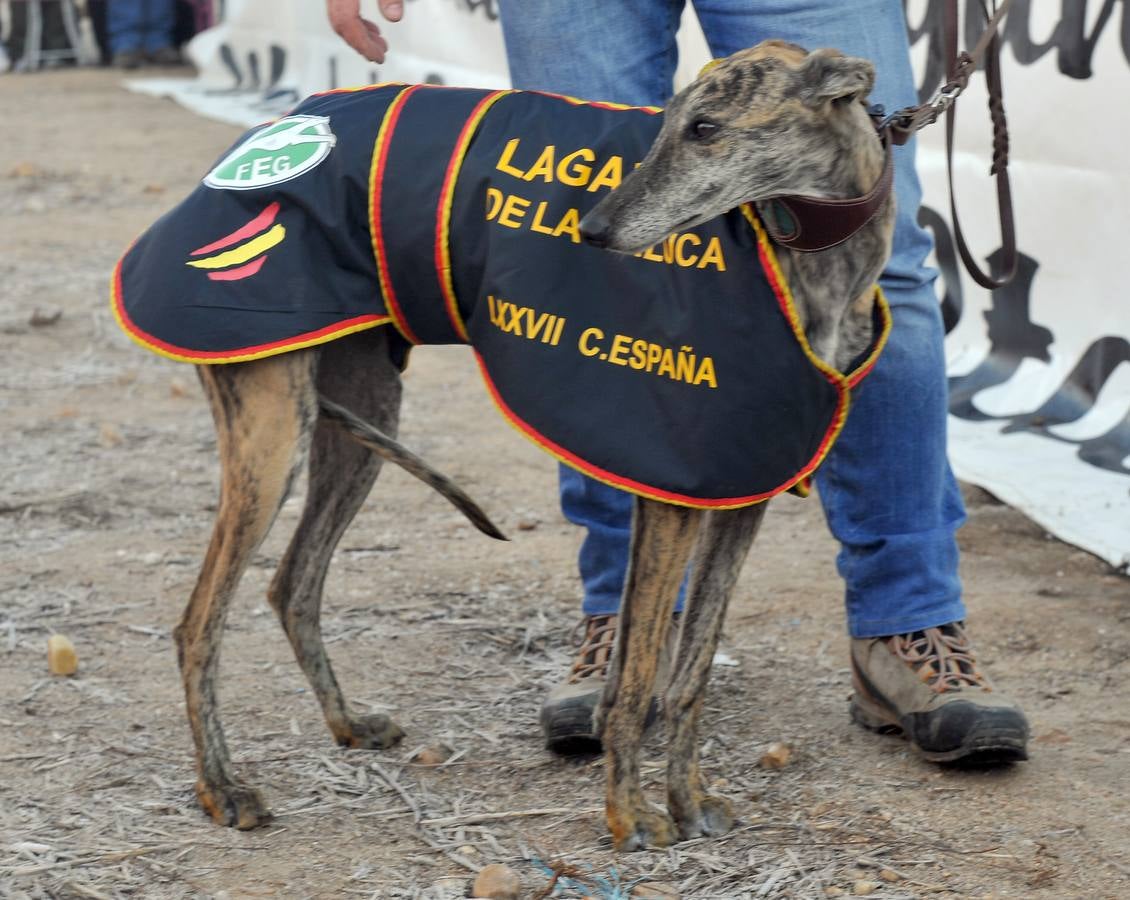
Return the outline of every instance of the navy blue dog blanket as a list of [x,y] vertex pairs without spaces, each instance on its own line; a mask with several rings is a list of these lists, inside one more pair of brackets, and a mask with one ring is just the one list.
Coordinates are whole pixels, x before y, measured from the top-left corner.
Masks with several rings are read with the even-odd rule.
[[136,341],[161,355],[198,364],[236,363],[327,342],[358,330],[390,324],[410,343],[469,343],[491,395],[506,419],[553,456],[600,480],[645,497],[702,508],[748,506],[805,483],[830,449],[847,415],[850,392],[875,363],[891,321],[877,287],[873,344],[849,373],[840,373],[813,356],[765,232],[748,204],[633,256],[599,250],[581,242],[578,222],[641,161],[661,126],[662,111],[586,102],[546,94],[393,84],[328,92],[309,98],[284,119],[251,131],[217,162],[197,188],[136,241],[117,266],[112,293],[117,320]]

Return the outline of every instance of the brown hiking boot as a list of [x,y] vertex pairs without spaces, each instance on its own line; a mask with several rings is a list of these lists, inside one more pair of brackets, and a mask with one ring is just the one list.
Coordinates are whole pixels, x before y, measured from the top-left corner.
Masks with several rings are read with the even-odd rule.
[[[585,629],[580,648],[566,679],[550,690],[542,706],[539,719],[545,736],[547,748],[564,755],[601,752],[600,738],[594,723],[594,713],[601,699],[615,642],[618,616],[614,615],[587,616],[582,623]],[[675,614],[665,653],[669,657],[678,635],[678,614]],[[661,691],[666,681],[666,659],[661,659],[657,679],[657,691]],[[654,721],[659,707],[654,698],[647,714],[645,727]]]
[[851,640],[851,661],[855,692],[850,709],[854,722],[880,733],[902,733],[922,757],[933,762],[1013,762],[1027,759],[1028,723],[1022,711],[1009,699],[995,692],[979,668],[962,622],[956,622],[907,634]]

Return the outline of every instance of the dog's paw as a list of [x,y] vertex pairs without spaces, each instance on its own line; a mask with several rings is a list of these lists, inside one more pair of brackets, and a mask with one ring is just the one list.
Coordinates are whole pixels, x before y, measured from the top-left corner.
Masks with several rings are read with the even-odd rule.
[[622,852],[627,852],[649,848],[656,848],[669,846],[678,840],[678,833],[674,821],[665,813],[648,805],[644,808],[619,815],[610,813],[609,824],[615,849]]
[[337,737],[340,745],[356,749],[386,749],[395,745],[405,736],[405,732],[387,716],[381,713],[349,719],[349,733]]
[[695,810],[686,814],[676,816],[677,827],[681,839],[686,840],[705,836],[714,837],[727,833],[733,826],[734,818],[732,806],[727,799],[712,795],[705,795],[701,800]]
[[196,794],[201,805],[213,820],[218,824],[244,830],[255,828],[265,824],[271,820],[272,816],[257,790],[241,782],[231,781],[209,784],[199,780],[196,784]]

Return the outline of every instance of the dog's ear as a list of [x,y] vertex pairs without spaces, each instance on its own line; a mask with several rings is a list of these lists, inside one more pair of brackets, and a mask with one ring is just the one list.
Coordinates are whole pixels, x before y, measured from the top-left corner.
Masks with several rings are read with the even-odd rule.
[[861,99],[866,97],[873,88],[875,77],[874,67],[869,61],[861,58],[845,56],[834,50],[818,50],[809,54],[802,67],[803,86],[802,90],[805,101],[811,105],[818,105],[828,101]]

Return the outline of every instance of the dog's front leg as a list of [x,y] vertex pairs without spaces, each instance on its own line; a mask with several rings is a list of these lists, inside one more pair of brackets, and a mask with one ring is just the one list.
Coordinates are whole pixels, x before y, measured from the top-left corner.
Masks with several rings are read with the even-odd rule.
[[729,803],[723,798],[707,794],[703,788],[698,763],[697,725],[704,699],[710,671],[729,600],[742,565],[763,518],[767,503],[741,509],[709,512],[700,530],[692,562],[692,580],[683,617],[682,632],[671,681],[665,697],[665,710],[668,733],[668,807],[682,839],[723,834],[731,828],[733,818]]
[[665,641],[696,529],[703,515],[701,511],[641,499],[636,502],[629,564],[619,620],[616,651],[600,709],[607,781],[606,800],[607,818],[616,849],[631,850],[651,846],[666,846],[676,839],[676,830],[670,817],[646,802],[639,780],[639,753],[645,718],[654,693],[658,659]]

